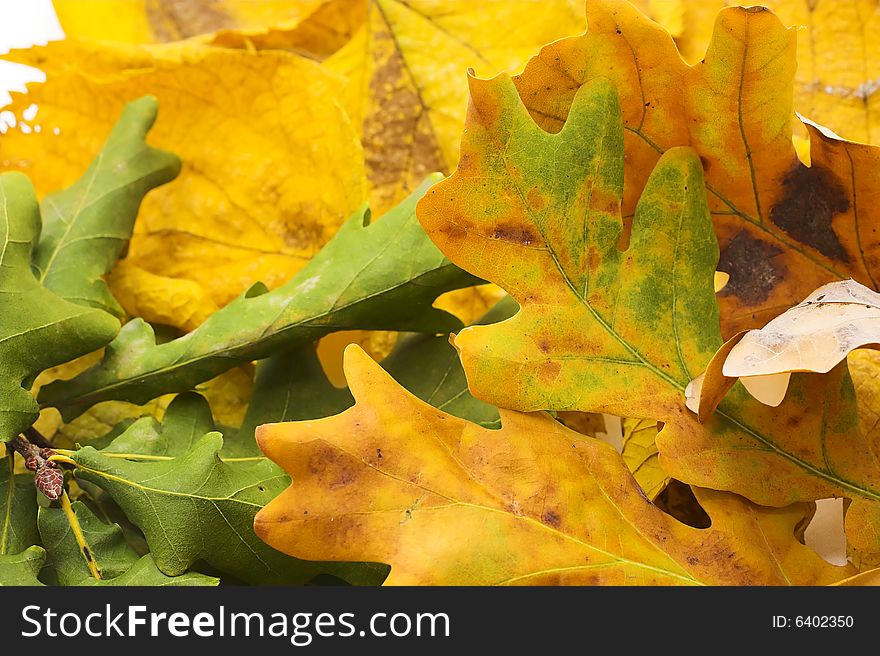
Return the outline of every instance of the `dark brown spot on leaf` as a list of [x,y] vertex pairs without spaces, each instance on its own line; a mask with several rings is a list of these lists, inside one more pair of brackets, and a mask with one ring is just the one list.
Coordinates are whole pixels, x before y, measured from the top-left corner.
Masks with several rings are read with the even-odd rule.
[[542,521],[552,527],[558,529],[561,525],[561,519],[559,515],[555,511],[549,510],[544,512],[542,516]]
[[770,210],[770,218],[779,228],[799,241],[814,248],[827,257],[847,263],[850,258],[832,229],[832,220],[836,215],[849,211],[851,204],[847,190],[831,170],[819,166],[807,167],[798,162],[786,175],[782,183],[784,190],[783,198]]
[[495,230],[492,236],[493,238],[528,246],[532,244],[536,238],[526,227],[518,225],[498,225]]
[[783,252],[777,246],[756,238],[743,230],[734,237],[721,252],[718,269],[729,274],[730,280],[719,294],[723,296],[736,296],[746,305],[759,305],[767,299],[775,286],[783,278],[784,269],[772,259]]
[[87,546],[83,546],[82,549],[83,555],[87,562],[92,562],[92,556]]

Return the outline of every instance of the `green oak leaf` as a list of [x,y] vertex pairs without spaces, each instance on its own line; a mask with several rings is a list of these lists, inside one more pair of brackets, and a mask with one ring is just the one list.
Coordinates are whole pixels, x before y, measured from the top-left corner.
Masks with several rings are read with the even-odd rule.
[[[317,419],[337,414],[354,405],[354,400],[348,388],[337,388],[328,380],[312,344],[290,351],[279,353],[258,363],[251,400],[241,428],[226,439],[223,454],[230,456],[245,456],[262,455],[255,441],[255,430],[260,424]],[[382,365],[399,383],[421,399],[452,414],[487,427],[499,427],[498,409],[471,396],[456,352],[446,337],[413,333],[401,336],[390,354],[383,360]],[[516,313],[517,305],[509,296],[500,301],[477,323],[486,324],[505,319]]]
[[68,361],[102,347],[113,339],[119,328],[119,323],[114,317],[102,311],[69,302],[40,284],[31,268],[32,247],[39,235],[41,222],[39,206],[32,185],[25,175],[14,171],[0,175],[0,361],[3,365],[0,374],[0,440],[7,441],[30,426],[38,416],[38,405],[28,390],[36,376],[45,369]]
[[128,400],[141,405],[164,393],[186,391],[241,362],[265,358],[283,348],[309,343],[330,332],[349,329],[367,329],[424,332],[447,332],[461,327],[454,316],[430,306],[439,294],[480,282],[451,264],[428,239],[415,217],[415,204],[439,176],[432,177],[402,203],[371,224],[366,226],[367,210],[358,211],[341,228],[335,236],[294,278],[271,292],[259,283],[207,319],[196,331],[158,346],[152,328],[139,318],[127,323],[105,351],[104,361],[70,380],[53,382],[39,392],[42,405],[57,407],[68,422],[94,404],[106,400]]
[[40,542],[37,526],[37,502],[33,476],[29,474],[15,474],[13,453],[9,452],[0,462],[0,556],[15,554]]
[[79,585],[86,586],[116,586],[120,587],[135,586],[168,587],[216,586],[220,582],[219,578],[204,575],[196,572],[187,572],[177,576],[169,576],[163,573],[157,566],[151,554],[146,554],[139,559],[125,572],[114,579],[98,581],[94,579],[85,580]]
[[[446,336],[412,334],[400,339],[392,351],[381,364],[400,384],[420,399],[445,412],[488,428],[500,428],[500,419],[497,408],[470,395],[466,378],[456,351]],[[492,309],[473,325],[487,325],[509,318],[517,312],[519,305],[508,295],[494,305]]]
[[82,177],[66,189],[47,195],[42,202],[43,230],[34,252],[33,266],[43,286],[70,301],[100,309],[120,317],[124,313],[101,277],[111,270],[126,248],[143,198],[150,190],[175,178],[180,170],[180,160],[173,154],[147,146],[145,136],[155,121],[158,109],[157,99],[146,96],[127,104],[103,147]]
[[[139,454],[130,452],[134,445],[126,433],[119,436],[122,446],[111,444],[105,453],[86,446],[73,454],[76,477],[97,485],[107,492],[145,536],[156,565],[167,576],[181,575],[197,561],[203,561],[213,568],[255,585],[301,585],[320,575],[330,575],[354,585],[380,584],[389,570],[380,564],[309,562],[286,556],[260,541],[253,532],[253,520],[256,513],[290,483],[287,475],[267,458],[257,457],[226,461],[219,458],[224,439],[219,433],[211,432],[203,436],[184,453],[173,457],[156,455],[149,451],[176,452],[166,441],[174,439],[166,426],[162,434],[144,443]],[[173,416],[184,408],[173,403],[167,411]],[[184,399],[188,411],[194,406],[190,397]],[[113,451],[124,447],[124,453]]]
[[42,574],[43,578],[64,586],[85,585],[154,585],[158,586],[191,585],[217,585],[218,579],[193,572],[187,572],[171,578],[158,570],[150,554],[140,557],[126,542],[122,530],[118,525],[102,521],[84,504],[78,501],[71,505],[81,529],[89,554],[101,574],[101,580],[96,580],[92,575],[65,513],[59,508],[39,508],[38,523],[43,545],[48,555],[48,561]]
[[241,427],[225,440],[223,455],[229,456],[262,456],[261,452],[255,441],[255,431],[257,426],[267,423],[321,418],[342,412],[353,404],[354,400],[347,388],[337,388],[327,378],[312,343],[278,353],[257,363],[252,395]]
[[19,554],[0,555],[0,586],[39,586],[43,585],[37,577],[46,557],[46,552],[42,547],[34,545]]
[[187,392],[176,396],[166,409],[161,423],[151,416],[141,417],[129,425],[108,444],[103,449],[96,443],[89,444],[104,453],[117,455],[124,454],[168,458],[182,455],[189,451],[198,440],[207,433],[214,431],[216,427],[209,405],[205,398],[195,392]]

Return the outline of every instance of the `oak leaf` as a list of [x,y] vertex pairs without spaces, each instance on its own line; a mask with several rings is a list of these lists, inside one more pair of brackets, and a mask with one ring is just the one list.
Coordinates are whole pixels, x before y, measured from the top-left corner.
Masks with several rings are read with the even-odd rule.
[[[539,46],[583,29],[580,3],[572,0],[546,0],[539,2],[512,2],[496,0],[476,4],[462,0],[449,1],[405,2],[398,0],[373,0],[356,4],[368,6],[366,22],[343,48],[327,59],[324,66],[345,76],[347,81],[342,100],[363,142],[371,204],[380,212],[396,204],[430,172],[453,170],[458,158],[458,143],[463,122],[467,95],[463,74],[470,66],[484,74],[518,70]],[[516,29],[501,29],[497,26],[516,26]]]
[[613,447],[570,430],[543,413],[527,414],[501,409],[501,429],[486,429],[434,409],[403,390],[368,356],[354,346],[346,351],[346,373],[357,405],[343,413],[323,420],[264,425],[258,429],[258,441],[266,454],[286,469],[296,483],[257,514],[255,528],[259,536],[277,548],[301,558],[364,559],[390,563],[389,585],[621,584],[685,585],[826,584],[854,575],[854,567],[833,567],[795,539],[794,529],[808,511],[805,503],[781,509],[762,508],[729,493],[698,490],[700,501],[712,518],[712,527],[700,530],[681,524],[649,503]]
[[95,579],[88,568],[82,549],[64,512],[57,508],[39,508],[38,522],[42,543],[47,552],[48,562],[40,576],[55,585],[168,586],[195,585],[208,586],[219,584],[219,579],[192,572],[173,577],[166,576],[156,566],[151,555],[140,556],[126,543],[119,525],[102,521],[83,502],[74,502],[71,507],[88,552],[88,556],[100,572],[101,579]]
[[610,79],[620,92],[625,128],[626,171],[622,215],[631,217],[642,187],[663,152],[685,144],[697,151],[703,165],[709,204],[721,248],[718,269],[731,275],[719,298],[725,335],[764,324],[795,299],[832,280],[851,278],[876,288],[879,249],[874,211],[878,196],[873,182],[878,160],[877,148],[836,139],[815,125],[805,125],[809,134],[811,167],[800,163],[792,143],[793,85],[796,66],[796,30],[786,28],[771,12],[759,7],[723,9],[716,18],[712,39],[703,59],[691,66],[683,62],[670,35],[623,0],[598,0],[587,3],[588,32],[581,36],[559,40],[543,48],[514,80],[519,96],[536,122],[551,133],[561,130],[578,89],[598,77]]
[[39,543],[36,519],[37,508],[36,501],[36,491],[31,474],[15,474],[13,454],[11,449],[0,463],[0,515],[0,557],[11,556],[22,552],[29,547]]
[[699,158],[688,148],[671,148],[659,160],[643,190],[633,218],[628,247],[622,252],[618,245],[624,228],[619,209],[624,175],[624,129],[614,87],[599,78],[578,89],[562,130],[548,134],[529,117],[510,79],[501,76],[493,80],[471,79],[472,99],[459,168],[451,177],[434,186],[417,207],[418,216],[434,241],[459,266],[506,289],[522,307],[517,316],[496,325],[463,329],[455,338],[472,394],[489,404],[521,410],[581,410],[664,422],[656,439],[662,468],[673,478],[689,484],[739,493],[757,503],[775,506],[836,496],[858,497],[869,503],[880,498],[880,467],[860,455],[867,446],[857,432],[855,396],[844,366],[823,377],[795,376],[788,399],[777,408],[766,408],[737,386],[714,414],[702,425],[685,407],[685,388],[695,375],[704,370],[721,343],[713,277],[718,252],[706,203]]
[[266,357],[278,349],[309,343],[326,334],[347,328],[433,332],[448,332],[461,326],[456,318],[430,305],[444,291],[469,286],[480,281],[456,267],[430,242],[415,217],[415,203],[438,176],[430,178],[404,202],[367,226],[370,215],[366,207],[353,214],[332,240],[297,275],[272,292],[260,283],[213,315],[196,330],[182,337],[158,344],[152,326],[140,319],[129,321],[106,350],[102,362],[70,380],[58,381],[40,389],[41,404],[58,408],[67,422],[100,401],[126,400],[141,404],[164,394],[186,390],[239,364]]
[[88,446],[71,453],[76,478],[95,484],[107,493],[146,537],[152,558],[159,570],[167,576],[181,576],[197,561],[202,560],[220,571],[255,585],[300,585],[320,574],[329,574],[356,584],[376,584],[384,578],[387,569],[380,565],[356,563],[313,563],[290,558],[261,543],[252,532],[253,517],[261,507],[280,492],[290,481],[284,472],[264,457],[221,458],[223,438],[215,429],[210,411],[203,398],[191,394],[178,396],[169,408],[161,425],[149,416],[137,421],[100,450]]
[[[252,456],[260,453],[254,438],[257,427],[263,424],[323,418],[342,412],[353,404],[354,400],[348,388],[335,386],[326,374],[311,344],[287,351],[283,351],[261,361],[257,365],[253,394],[241,427],[226,436],[223,454],[233,456]],[[456,352],[445,335],[403,334],[381,365],[399,383],[422,400],[453,415],[487,427],[499,427],[498,409],[476,399],[469,393],[466,380]],[[515,312],[516,304],[507,296],[481,318],[479,323],[485,324],[503,320]],[[289,366],[296,361],[297,367]]]
[[[68,39],[45,46],[11,53],[4,58],[43,68],[47,82],[31,85],[28,94],[17,94],[8,110],[20,116],[33,104],[38,108],[32,122],[42,128],[27,135],[16,129],[3,136],[4,162],[31,175],[40,194],[70,185],[97,153],[107,125],[130,99],[151,93],[163,108],[149,134],[152,145],[179,153],[184,165],[177,180],[149,194],[141,207],[126,262],[152,274],[197,283],[186,292],[202,307],[224,306],[258,280],[274,289],[300,270],[365,198],[362,152],[351,123],[337,102],[342,81],[316,63],[287,52],[235,50],[188,42],[142,46]],[[190,328],[195,316],[176,299],[178,287],[152,288],[146,296],[129,280],[113,290],[124,309],[145,319]]]
[[[880,107],[877,100],[878,81],[876,72],[880,66],[880,18],[873,0],[858,0],[854,2],[842,3],[825,0],[767,0],[761,4],[774,12],[785,25],[797,27],[798,63],[794,89],[794,105],[798,112],[821,124],[826,125],[848,139],[868,143],[877,143],[880,138]],[[711,37],[713,21],[718,10],[738,3],[721,0],[704,0],[700,2],[686,2],[682,0],[665,0],[661,2],[642,0],[636,5],[670,32],[686,60],[694,63],[701,58]]]
[[10,585],[15,586],[39,586],[43,585],[37,577],[46,559],[46,552],[42,547],[35,545],[17,554],[0,554],[0,586]]
[[0,362],[4,363],[0,383],[0,440],[7,441],[33,424],[39,415],[37,403],[29,391],[37,375],[45,369],[68,361],[104,346],[118,333],[120,323],[113,316],[99,309],[76,304],[64,299],[43,286],[32,269],[32,256],[41,228],[40,211],[33,187],[25,175],[18,173],[0,174],[0,250]]

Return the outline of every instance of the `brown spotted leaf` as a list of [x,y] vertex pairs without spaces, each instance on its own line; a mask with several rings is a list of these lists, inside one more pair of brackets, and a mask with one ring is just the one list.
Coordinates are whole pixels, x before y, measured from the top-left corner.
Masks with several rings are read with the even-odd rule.
[[537,123],[553,133],[560,130],[578,89],[599,76],[613,80],[620,92],[625,128],[626,169],[623,214],[631,215],[642,186],[662,153],[675,146],[688,145],[696,150],[703,163],[709,202],[721,248],[718,269],[730,274],[730,282],[719,294],[725,335],[764,323],[824,283],[849,277],[876,289],[880,253],[876,219],[878,148],[839,140],[817,126],[809,125],[811,167],[801,164],[792,145],[793,85],[796,66],[796,30],[786,28],[772,13],[759,7],[723,9],[718,15],[705,58],[691,67],[683,62],[670,35],[623,0],[600,0],[587,3],[588,31],[582,36],[560,40],[545,47],[514,81],[523,102]]
[[522,2],[491,0],[475,3],[470,0],[431,0],[415,2],[400,0],[365,0],[353,4],[352,12],[361,4],[369,6],[366,21],[350,42],[325,62],[328,68],[345,76],[348,82],[341,98],[363,141],[372,208],[381,213],[404,198],[428,174],[435,171],[447,172],[453,169],[458,157],[458,145],[466,107],[467,89],[465,73],[470,66],[483,75],[520,70],[528,58],[544,44],[584,29],[580,0],[537,0]]
[[604,442],[571,431],[544,413],[526,414],[501,409],[502,429],[490,430],[439,411],[406,392],[356,345],[346,350],[346,375],[357,405],[341,414],[320,420],[263,425],[256,434],[262,450],[290,474],[295,483],[256,515],[255,531],[274,548],[304,559],[365,560],[389,563],[392,569],[386,583],[393,585],[540,585],[544,584],[725,585],[829,584],[854,575],[854,568],[830,566],[795,538],[795,529],[807,512],[806,503],[777,510],[756,506],[732,494],[698,489],[698,499],[712,518],[712,528],[696,529],[677,522],[648,501],[615,450]]
[[471,79],[471,103],[458,171],[432,188],[418,204],[417,215],[433,241],[458,266],[505,289],[522,308],[512,319],[492,325],[468,327],[454,337],[473,396],[494,405],[524,411],[541,410],[599,412],[663,422],[665,428],[656,436],[660,465],[669,476],[691,485],[735,492],[764,505],[779,506],[837,496],[880,501],[880,465],[864,456],[865,440],[859,435],[854,392],[844,366],[825,376],[795,375],[785,402],[771,409],[752,399],[741,385],[736,385],[704,424],[685,407],[685,391],[692,378],[705,369],[722,343],[713,279],[718,253],[707,206],[699,160],[691,148],[671,148],[660,158],[643,188],[632,221],[627,249],[620,249],[623,222],[619,206],[625,177],[625,135],[613,86],[599,78],[579,88],[563,128],[550,134],[534,123],[511,81],[502,75],[492,80]]

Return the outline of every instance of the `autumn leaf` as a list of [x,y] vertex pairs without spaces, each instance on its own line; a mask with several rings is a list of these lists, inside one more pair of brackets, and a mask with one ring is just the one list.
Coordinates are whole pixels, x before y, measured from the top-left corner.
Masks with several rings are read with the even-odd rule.
[[[241,428],[225,437],[223,454],[230,456],[252,456],[260,453],[254,438],[256,430],[262,424],[323,418],[342,412],[353,404],[354,400],[347,387],[337,387],[332,384],[318,359],[315,348],[308,345],[287,351],[283,351],[258,362],[252,398]],[[404,334],[380,365],[401,385],[422,400],[453,415],[487,427],[498,427],[499,421],[497,409],[474,398],[468,391],[466,379],[456,352],[446,336]],[[508,297],[495,305],[478,323],[487,324],[502,320],[515,312],[516,304]],[[296,361],[297,367],[289,366]]]
[[511,81],[502,75],[494,80],[473,80],[469,124],[462,143],[463,160],[455,174],[432,188],[418,206],[418,215],[432,239],[459,266],[506,289],[522,307],[519,313],[502,324],[464,329],[455,338],[472,394],[490,404],[520,410],[575,410],[662,421],[665,427],[656,437],[660,466],[673,478],[692,485],[735,492],[764,505],[778,506],[836,496],[859,497],[868,504],[880,498],[880,466],[860,456],[868,446],[857,432],[855,397],[846,369],[839,368],[824,377],[796,376],[785,402],[773,410],[753,400],[741,386],[735,387],[708,422],[700,424],[685,406],[685,390],[693,377],[704,370],[721,343],[713,284],[717,248],[707,210],[699,160],[690,148],[674,148],[663,154],[645,186],[635,211],[627,250],[617,247],[624,226],[619,211],[624,168],[624,139],[616,93],[608,81],[597,79],[579,90],[562,131],[547,134],[528,116]]
[[572,0],[532,0],[521,2],[494,0],[477,4],[460,0],[451,1],[403,2],[399,0],[375,0],[352,4],[352,9],[365,4],[369,7],[365,24],[347,44],[325,62],[326,67],[347,77],[342,99],[363,143],[371,202],[378,213],[402,200],[427,174],[436,171],[448,172],[455,167],[467,96],[464,72],[470,67],[484,74],[518,70],[541,45],[583,29],[581,2]]
[[[260,27],[224,29],[206,38],[212,45],[234,48],[261,49],[280,49],[287,50],[321,61],[332,55],[348,43],[366,20],[368,4],[367,0],[324,0],[320,2],[300,2],[296,8],[298,16],[281,21],[271,16],[264,17]],[[289,12],[293,8],[285,1],[282,6]]]
[[796,66],[796,34],[771,13],[759,7],[723,9],[716,18],[712,39],[702,60],[690,67],[682,61],[670,35],[627,3],[616,0],[598,0],[587,5],[588,30],[583,36],[565,39],[546,46],[513,81],[529,113],[541,127],[555,133],[561,129],[578,89],[598,77],[612,80],[620,94],[625,133],[626,170],[622,212],[631,217],[642,188],[661,154],[677,146],[692,146],[702,161],[710,209],[721,248],[718,269],[731,275],[719,298],[724,335],[761,325],[822,284],[847,277],[876,288],[877,237],[873,218],[877,195],[872,172],[877,166],[876,148],[842,141],[809,124],[811,167],[800,163],[792,143],[793,85]]
[[[851,352],[860,347],[880,344],[880,333],[877,328],[880,317],[880,295],[852,280],[826,284],[816,290],[801,302],[783,313],[761,328],[738,334],[726,343],[713,358],[701,384],[692,394],[698,398],[701,412],[711,411],[735,379],[739,379],[750,393],[761,402],[775,407],[784,399],[792,371],[826,373],[846,359]],[[706,403],[705,396],[712,399]]]
[[858,349],[847,355],[847,365],[852,378],[858,401],[858,410],[860,431],[869,442],[880,444],[880,379],[880,352],[874,349]]
[[[224,306],[259,280],[274,289],[298,272],[364,200],[363,156],[351,123],[337,102],[342,82],[316,63],[286,52],[234,50],[190,42],[145,46],[67,40],[10,54],[5,57],[45,70],[47,82],[31,85],[28,94],[17,94],[8,110],[19,116],[33,104],[38,110],[32,121],[41,131],[10,131],[2,137],[5,166],[29,173],[40,195],[70,185],[97,153],[109,123],[119,115],[125,102],[150,93],[163,108],[150,132],[150,144],[176,152],[184,162],[178,179],[149,194],[142,205],[125,262],[157,276],[195,283],[186,289],[187,301],[206,309]],[[138,284],[151,284],[153,280],[128,280],[111,290],[128,313],[180,327],[192,327],[194,313],[181,303],[178,286],[171,283],[144,291]]]
[[[873,0],[842,3],[825,0],[768,0],[762,4],[774,12],[785,25],[797,27],[798,56],[794,92],[794,105],[798,112],[817,122],[830,127],[847,139],[868,143],[876,143],[880,137],[880,112],[875,98],[878,81],[873,73],[880,64],[880,50],[877,45],[880,34],[880,20]],[[664,2],[638,2],[638,6],[671,33],[687,61],[696,62],[702,57],[712,33],[712,25],[717,11],[733,2],[714,0],[695,3],[673,0]],[[669,20],[669,5],[674,5],[678,15]]]
[[29,390],[36,375],[45,369],[66,362],[103,346],[115,337],[120,325],[114,317],[98,309],[75,304],[60,297],[42,285],[31,269],[32,253],[41,228],[40,211],[32,185],[21,173],[8,173],[0,175],[0,266],[0,360],[3,364],[3,374],[0,380],[0,440],[9,440],[30,426],[38,418],[38,407]]
[[365,210],[354,213],[329,244],[286,284],[271,292],[259,284],[213,315],[198,329],[178,339],[157,345],[151,326],[138,318],[128,323],[105,351],[103,362],[68,381],[57,381],[40,390],[41,404],[58,408],[67,422],[97,402],[121,398],[140,404],[168,392],[185,391],[237,364],[265,357],[283,346],[308,343],[325,334],[342,329],[362,329],[447,332],[461,326],[453,316],[429,306],[436,296],[446,291],[479,282],[450,263],[427,238],[414,215],[414,205],[435,178],[429,179],[401,205],[368,226],[364,226]]
[[356,584],[376,584],[384,578],[385,569],[378,565],[354,563],[338,564],[311,563],[289,558],[262,543],[252,532],[253,517],[262,506],[280,492],[290,481],[282,470],[263,457],[234,458],[228,461],[221,458],[222,436],[215,431],[208,404],[196,394],[177,397],[169,408],[162,426],[149,416],[135,422],[104,448],[84,447],[68,454],[77,478],[96,485],[106,492],[145,536],[153,559],[159,570],[167,576],[180,576],[199,560],[243,581],[257,585],[300,585],[320,574],[329,574]]
[[659,455],[655,442],[658,431],[657,422],[652,420],[624,418],[622,422],[623,432],[623,442],[621,454],[628,468],[649,499],[654,500],[663,491],[670,479],[669,475],[663,470],[659,463]]
[[251,0],[121,0],[54,0],[55,10],[65,34],[69,37],[86,40],[108,40],[142,44],[193,39],[223,47],[259,49],[284,49],[319,58],[330,55],[346,43],[366,17],[366,2],[356,0],[275,0],[255,2]]
[[615,584],[698,585],[831,583],[854,574],[853,567],[832,567],[795,539],[793,531],[807,509],[803,504],[781,509],[761,508],[729,493],[699,491],[699,499],[712,518],[712,528],[701,530],[681,524],[649,503],[612,446],[569,430],[545,414],[525,414],[501,409],[501,430],[486,429],[436,410],[403,390],[364,353],[354,346],[346,351],[346,374],[357,403],[351,410],[323,420],[267,425],[257,431],[261,449],[289,472],[296,483],[257,514],[255,530],[269,544],[302,558],[365,559],[390,563],[389,585]]
[[[602,79],[582,88],[562,132],[548,135],[526,113],[509,78],[500,76],[489,81],[472,78],[472,102],[468,130],[462,142],[462,160],[454,176],[432,187],[417,208],[418,216],[434,242],[458,264],[505,288],[523,308],[515,317],[497,325],[464,329],[455,338],[472,392],[495,405],[526,410],[580,410],[628,416],[652,416],[634,403],[640,389],[658,405],[680,405],[678,388],[690,380],[689,367],[714,353],[717,337],[710,329],[718,314],[713,285],[717,248],[706,208],[699,159],[688,149],[673,149],[662,158],[646,187],[634,220],[629,249],[623,254],[617,246],[622,230],[619,207],[623,178],[623,131],[615,89]],[[674,353],[655,337],[661,333],[674,336]],[[503,376],[497,375],[502,362],[511,364]],[[620,386],[630,389],[629,396],[615,393]],[[550,167],[565,175],[545,176]]]
[[199,326],[212,314],[220,308],[200,284],[192,280],[165,276],[151,272],[134,264],[127,259],[119,262],[107,279],[110,286],[118,297],[124,299],[127,311],[132,316],[150,317],[151,321],[161,325],[176,326],[185,332],[190,332]]

